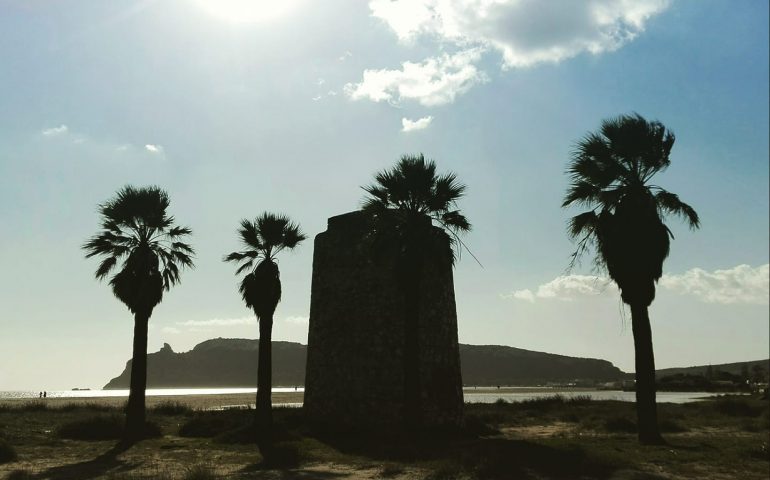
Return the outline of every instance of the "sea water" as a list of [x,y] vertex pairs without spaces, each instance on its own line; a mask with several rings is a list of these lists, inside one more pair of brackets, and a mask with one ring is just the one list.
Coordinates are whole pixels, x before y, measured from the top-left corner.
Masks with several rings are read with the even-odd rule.
[[[492,403],[502,400],[510,402],[518,402],[560,395],[566,398],[588,397],[594,400],[611,400],[629,402],[635,402],[635,391],[591,390],[545,387],[503,387],[499,389],[492,387],[464,387],[464,402],[471,403]],[[146,396],[211,395],[241,394],[256,393],[257,388],[167,388],[165,389],[146,389]],[[47,398],[88,398],[111,397],[128,397],[129,389],[117,389],[113,390],[77,390],[47,391]],[[702,400],[720,394],[711,392],[667,392],[657,392],[657,403],[685,403]],[[0,391],[0,399],[38,399],[40,392],[30,391]],[[272,393],[304,393],[304,387],[273,387]]]

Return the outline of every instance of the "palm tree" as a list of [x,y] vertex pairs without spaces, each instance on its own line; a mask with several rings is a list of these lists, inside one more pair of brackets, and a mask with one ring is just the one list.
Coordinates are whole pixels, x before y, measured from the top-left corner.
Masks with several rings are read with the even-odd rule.
[[122,260],[119,271],[112,276],[109,283],[115,296],[134,314],[134,331],[130,389],[126,419],[126,439],[137,439],[142,435],[145,423],[146,356],[147,348],[148,322],[154,307],[160,303],[164,292],[180,281],[180,267],[193,267],[193,249],[181,240],[192,232],[189,228],[176,226],[174,217],[168,215],[166,211],[170,204],[168,193],[156,186],[138,188],[128,185],[118,191],[115,197],[99,206],[102,231],[82,245],[87,258],[99,256],[103,258],[95,273],[97,280],[104,280]]
[[455,263],[455,252],[453,248],[461,245],[459,234],[470,231],[471,225],[457,208],[456,202],[463,196],[466,186],[458,182],[455,173],[437,175],[435,162],[427,160],[421,155],[403,155],[394,168],[376,173],[374,184],[363,188],[369,195],[364,201],[363,210],[370,218],[370,239],[374,252],[379,252],[384,258],[395,259],[396,274],[404,299],[404,419],[407,426],[418,427],[421,423],[421,383],[419,365],[420,350],[419,333],[421,286],[425,265],[435,259],[444,260],[448,257]]
[[639,440],[643,443],[661,443],[662,439],[658,430],[655,397],[655,367],[648,308],[655,296],[655,284],[662,275],[663,262],[669,253],[670,239],[674,237],[661,219],[670,214],[681,216],[693,229],[699,227],[699,215],[676,195],[649,183],[652,177],[670,166],[670,153],[675,140],[674,134],[658,121],[649,122],[637,114],[603,120],[599,133],[590,133],[577,144],[568,168],[571,182],[562,206],[583,205],[592,209],[571,218],[569,225],[569,235],[578,242],[571,265],[591,246],[597,249],[596,263],[601,268],[605,268],[619,288],[623,302],[630,306],[635,350],[636,393]]
[[264,212],[253,221],[244,219],[238,232],[245,249],[225,256],[224,261],[242,262],[236,271],[236,275],[248,271],[241,282],[239,289],[246,306],[254,311],[259,322],[259,342],[256,407],[256,422],[263,452],[270,443],[270,434],[272,426],[271,393],[272,380],[271,353],[271,341],[274,312],[281,298],[281,289],[280,274],[276,260],[276,255],[285,249],[293,249],[306,238],[298,225],[290,221],[287,216]]

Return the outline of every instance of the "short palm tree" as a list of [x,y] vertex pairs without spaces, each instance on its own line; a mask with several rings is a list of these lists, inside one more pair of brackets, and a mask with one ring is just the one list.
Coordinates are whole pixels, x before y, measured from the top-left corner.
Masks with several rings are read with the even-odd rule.
[[170,204],[168,193],[156,186],[138,188],[127,186],[117,192],[116,196],[99,206],[102,231],[87,241],[82,247],[86,252],[86,258],[97,256],[103,257],[95,275],[98,280],[104,280],[115,268],[120,268],[111,278],[109,283],[115,296],[134,314],[134,331],[130,389],[126,420],[126,435],[129,440],[141,437],[145,423],[146,356],[147,348],[148,322],[155,306],[161,302],[164,293],[180,281],[180,267],[193,267],[193,249],[181,240],[192,233],[189,228],[176,226],[174,217],[168,215],[166,211]]
[[230,253],[223,260],[241,263],[236,271],[236,275],[247,272],[240,284],[239,290],[247,307],[253,310],[259,322],[259,345],[257,378],[256,419],[261,449],[270,444],[270,436],[272,425],[271,394],[272,381],[271,352],[271,341],[274,312],[281,298],[281,289],[280,274],[276,260],[276,255],[285,249],[292,250],[306,238],[298,225],[290,221],[288,217],[265,212],[253,221],[243,219],[238,233],[245,249],[241,251]]
[[562,206],[583,205],[592,209],[571,218],[569,225],[569,235],[578,242],[573,258],[573,264],[585,250],[595,246],[597,265],[606,269],[611,279],[618,285],[623,302],[630,305],[635,351],[636,392],[639,441],[643,443],[662,443],[657,423],[654,356],[648,309],[655,296],[655,284],[662,275],[663,262],[669,253],[670,239],[674,237],[661,219],[669,214],[679,215],[693,228],[699,227],[699,218],[694,209],[679,199],[677,195],[649,183],[653,176],[670,166],[670,153],[675,140],[674,134],[658,121],[648,122],[639,114],[621,116],[603,121],[599,133],[591,133],[578,142],[568,169],[571,182]]
[[471,226],[465,216],[460,213],[456,203],[464,194],[466,186],[458,182],[455,173],[437,175],[435,162],[427,160],[421,155],[403,155],[394,168],[375,174],[375,183],[364,188],[368,195],[363,204],[363,210],[371,220],[370,237],[374,252],[380,252],[386,258],[395,258],[396,273],[404,298],[405,311],[404,336],[404,419],[407,425],[417,427],[421,422],[421,383],[419,365],[420,350],[419,333],[421,286],[426,262],[436,258],[455,260],[455,248],[461,245],[459,235],[470,230]]

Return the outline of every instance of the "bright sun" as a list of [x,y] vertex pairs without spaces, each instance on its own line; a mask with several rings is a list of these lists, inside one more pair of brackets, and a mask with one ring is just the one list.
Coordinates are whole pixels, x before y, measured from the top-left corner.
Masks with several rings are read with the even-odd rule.
[[247,23],[266,22],[271,21],[283,16],[296,8],[300,0],[196,0],[196,2],[204,10],[213,16],[225,21],[233,23]]

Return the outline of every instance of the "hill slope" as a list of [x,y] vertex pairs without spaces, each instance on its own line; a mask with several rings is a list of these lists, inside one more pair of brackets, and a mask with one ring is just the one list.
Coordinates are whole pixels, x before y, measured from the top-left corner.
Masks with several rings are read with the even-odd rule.
[[[625,374],[606,360],[579,358],[531,351],[505,346],[485,345],[481,346],[460,344],[460,351],[463,382],[467,385],[532,385],[550,382],[564,382],[576,380],[605,382],[622,379]],[[217,338],[200,343],[189,352],[175,353],[167,343],[160,351],[148,355],[148,388],[219,387],[255,387],[258,346],[258,340]],[[307,347],[298,343],[273,341],[273,385],[278,386],[296,386],[304,384]],[[105,389],[129,388],[131,362],[129,361],[121,374],[106,384]]]

